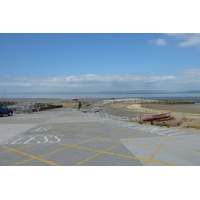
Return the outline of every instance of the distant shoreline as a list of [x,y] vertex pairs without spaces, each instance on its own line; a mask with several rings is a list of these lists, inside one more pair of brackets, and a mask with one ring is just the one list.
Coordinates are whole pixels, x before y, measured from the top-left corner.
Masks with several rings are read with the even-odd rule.
[[45,102],[43,103],[50,102],[59,102],[63,100],[64,99],[54,98],[0,98],[0,101],[13,101],[22,102],[26,101],[35,102]]
[[[153,110],[158,112],[169,111],[177,113],[181,113],[185,115],[195,114],[200,115],[200,103],[197,103],[193,104],[175,105],[171,104],[173,105],[152,104],[144,104],[140,106],[139,110],[144,111],[146,108],[146,112],[148,113],[148,109],[152,111],[154,111]],[[48,103],[56,104],[60,104],[63,102],[67,102],[74,101],[71,99],[51,98],[9,98],[3,99],[5,98],[0,98],[0,101],[10,101],[23,102],[27,101],[31,102]],[[81,98],[77,100],[81,102],[95,102],[105,100],[111,100],[108,98]],[[134,109],[134,105],[133,108],[131,109]]]
[[37,100],[46,99],[56,99],[69,100],[73,98],[84,99],[94,99],[94,101],[108,99],[145,99],[160,100],[164,100],[185,101],[191,101],[196,103],[200,103],[200,93],[196,92],[196,93],[157,93],[145,93],[144,91],[140,93],[123,92],[123,93],[118,92],[114,92],[106,93],[107,92],[101,93],[4,93],[0,93],[0,99],[6,99],[4,100],[12,99],[10,100],[19,99],[39,99]]
[[[61,102],[70,101],[74,101],[70,98],[63,99],[59,98],[5,98],[7,99],[3,98],[0,98],[1,103],[2,102],[6,101],[21,102],[29,101],[30,102],[47,103],[60,104]],[[78,99],[78,101],[95,102],[107,99],[108,98],[82,98]]]

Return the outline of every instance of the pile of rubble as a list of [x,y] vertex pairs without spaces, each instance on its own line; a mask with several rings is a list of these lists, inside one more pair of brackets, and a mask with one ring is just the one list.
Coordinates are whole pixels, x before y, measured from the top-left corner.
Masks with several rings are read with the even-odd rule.
[[[135,99],[113,99],[111,100],[105,100],[97,102],[96,102],[93,104],[88,104],[84,106],[82,106],[82,112],[86,113],[90,113],[98,115],[101,117],[117,119],[123,119],[121,120],[129,119],[133,119],[131,118],[126,116],[117,116],[111,115],[107,113],[106,114],[105,107],[107,106],[115,104],[117,107],[117,105],[126,107],[127,105],[132,104],[147,104],[160,103],[164,103],[164,101],[160,100],[153,100]],[[134,120],[135,118],[135,117],[133,118]]]
[[16,113],[22,113],[20,112],[29,113],[38,111],[51,109],[58,108],[62,107],[62,105],[56,105],[48,103],[42,103],[26,101],[22,102],[12,101],[2,101],[4,102],[0,102],[1,105],[4,105],[11,109]]

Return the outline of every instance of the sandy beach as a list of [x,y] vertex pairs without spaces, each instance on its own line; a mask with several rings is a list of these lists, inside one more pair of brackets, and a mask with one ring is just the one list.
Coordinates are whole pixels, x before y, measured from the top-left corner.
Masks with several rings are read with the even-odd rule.
[[193,104],[177,105],[169,105],[153,104],[150,105],[144,104],[140,106],[143,107],[141,108],[156,110],[163,112],[171,112],[175,114],[178,113],[187,114],[187,113],[195,115],[200,115],[200,104]]
[[178,117],[179,116],[191,116],[200,117],[200,104],[179,104],[173,105],[153,104],[129,104],[125,105],[121,104],[112,104],[114,105],[109,105],[104,109],[111,114],[114,113],[112,114],[127,115],[134,115],[134,116],[142,114],[156,114],[161,113],[170,112],[174,115]]

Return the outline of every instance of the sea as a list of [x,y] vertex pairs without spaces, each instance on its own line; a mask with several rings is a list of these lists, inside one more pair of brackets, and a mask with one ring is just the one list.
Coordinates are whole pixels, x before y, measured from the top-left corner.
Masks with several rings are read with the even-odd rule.
[[62,99],[66,99],[79,98],[77,99],[89,98],[101,100],[106,99],[119,99],[130,98],[143,99],[164,100],[185,101],[191,102],[200,103],[200,92],[193,93],[189,92],[181,93],[126,93],[122,92],[118,93],[111,92],[113,93],[107,92],[109,93],[7,93],[3,92],[5,93],[0,93],[0,98],[4,100],[8,99],[27,98],[51,98]]

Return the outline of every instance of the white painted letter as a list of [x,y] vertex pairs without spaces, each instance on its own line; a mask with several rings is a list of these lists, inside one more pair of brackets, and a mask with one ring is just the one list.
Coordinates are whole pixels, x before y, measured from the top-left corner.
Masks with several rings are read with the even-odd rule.
[[36,129],[35,129],[30,132],[38,132],[43,128],[41,127]]
[[[37,136],[35,136],[31,138],[22,144],[27,144],[29,141],[34,140],[35,140],[35,137]],[[29,144],[31,144],[30,142]]]
[[45,127],[41,130],[40,131],[40,132],[45,131],[45,132],[49,130],[50,129],[52,128],[50,127]]
[[51,135],[51,137],[53,137],[57,138],[57,141],[53,142],[54,141],[49,141],[49,143],[56,143],[60,141],[60,139],[56,136]]
[[48,141],[48,140],[47,136],[44,136],[45,140],[44,142],[39,141],[36,143],[47,143]]
[[168,136],[179,135],[177,134],[182,134],[184,132],[180,132],[176,133],[168,135]]
[[15,143],[25,137],[27,136],[24,136],[20,138],[11,143],[12,144],[19,144],[23,142]]

